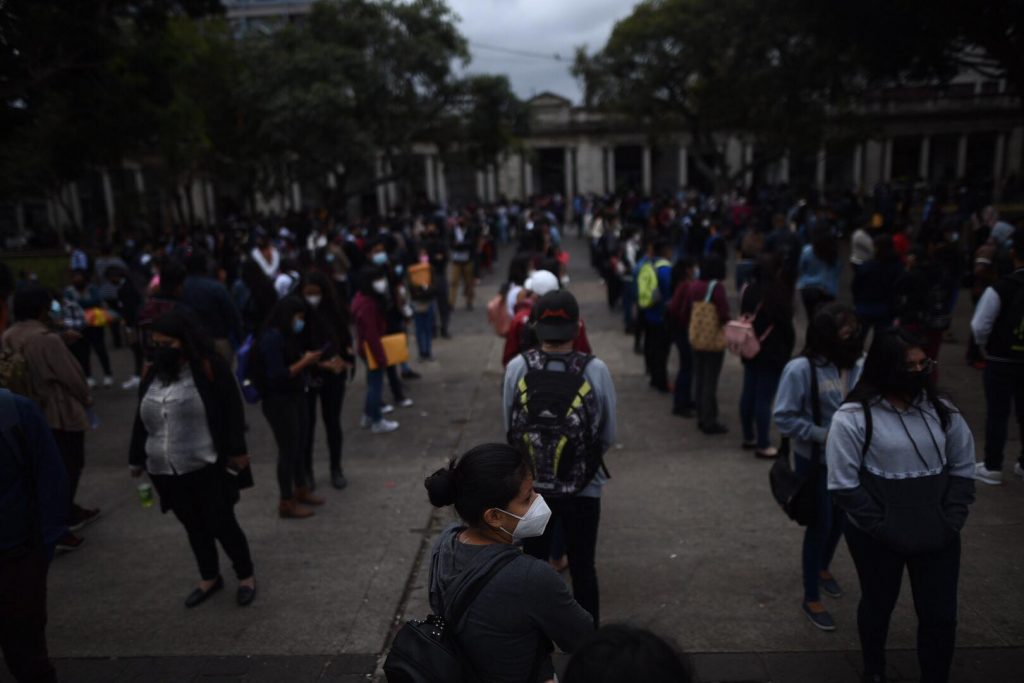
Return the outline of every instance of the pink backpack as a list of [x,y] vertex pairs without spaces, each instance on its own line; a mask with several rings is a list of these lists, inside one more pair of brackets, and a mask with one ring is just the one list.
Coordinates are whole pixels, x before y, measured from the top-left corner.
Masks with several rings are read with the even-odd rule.
[[[724,333],[727,347],[730,352],[739,357],[749,360],[757,356],[761,349],[761,344],[773,330],[773,326],[769,326],[760,338],[754,333],[753,322],[761,308],[760,303],[753,313],[742,314],[738,319],[727,322],[724,327]],[[739,297],[741,303],[746,289],[745,285]]]
[[495,332],[499,336],[505,336],[510,328],[511,322],[506,305],[505,296],[499,293],[493,298],[489,302],[487,306],[487,315],[490,323]]

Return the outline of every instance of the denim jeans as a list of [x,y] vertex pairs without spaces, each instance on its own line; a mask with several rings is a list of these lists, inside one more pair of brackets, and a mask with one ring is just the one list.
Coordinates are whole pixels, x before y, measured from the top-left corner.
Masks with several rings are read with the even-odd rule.
[[434,329],[434,311],[432,307],[422,313],[418,311],[414,313],[414,320],[417,345],[420,359],[425,359],[431,357],[432,353],[432,340]]
[[673,411],[678,412],[693,409],[694,403],[692,397],[693,367],[693,357],[687,330],[683,329],[674,331],[674,340],[679,356],[679,365],[674,388],[674,394]]
[[892,613],[900,592],[904,567],[908,572],[918,624],[917,635],[917,651],[922,683],[947,683],[955,647],[957,620],[957,601],[961,548],[959,536],[949,546],[936,552],[910,556],[900,555],[851,523],[846,528],[847,544],[857,570],[861,593],[857,618],[865,675],[885,674],[885,647]]
[[762,367],[755,362],[744,364],[743,386],[740,402],[740,415],[744,442],[756,442],[756,447],[760,449],[770,448],[770,433],[773,404],[782,370],[774,367]]
[[[804,588],[804,599],[807,603],[820,601],[819,572],[828,570],[843,531],[845,517],[834,508],[831,495],[827,489],[827,470],[822,459],[822,463],[818,470],[816,485],[817,495],[817,503],[814,521],[806,527],[802,551],[802,568]],[[796,454],[794,458],[796,473],[803,475],[811,469],[811,460]]]
[[[984,370],[983,379],[987,406],[985,432],[985,467],[991,470],[1002,470],[1004,457],[1004,450],[1008,435],[1008,427],[1012,402],[1022,439],[1024,439],[1024,364],[1005,363],[989,360]],[[1018,461],[1024,468],[1024,443]]]
[[551,555],[552,541],[557,525],[561,523],[572,582],[574,599],[594,617],[595,626],[599,625],[599,593],[595,559],[598,527],[600,516],[600,498],[574,496],[560,499],[546,499],[552,514],[543,536],[525,540],[523,545],[525,553],[547,562]]
[[380,421],[382,417],[381,408],[383,397],[383,390],[384,370],[378,368],[374,370],[367,369],[367,387],[363,414],[369,417],[372,422],[376,422]]

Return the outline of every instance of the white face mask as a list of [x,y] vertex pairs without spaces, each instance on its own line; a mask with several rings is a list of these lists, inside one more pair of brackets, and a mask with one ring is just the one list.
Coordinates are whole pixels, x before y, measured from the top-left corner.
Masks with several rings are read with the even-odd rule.
[[314,308],[318,307],[322,300],[322,295],[310,295],[305,297],[305,299],[310,306]]
[[[514,543],[524,539],[542,536],[551,517],[551,511],[543,497],[538,494],[525,515],[521,517],[504,510],[499,510],[508,515],[520,520],[514,531],[510,535]],[[499,527],[504,533],[509,534],[504,528]]]
[[387,291],[387,279],[382,279],[380,280],[375,280],[372,285],[375,292],[384,295]]

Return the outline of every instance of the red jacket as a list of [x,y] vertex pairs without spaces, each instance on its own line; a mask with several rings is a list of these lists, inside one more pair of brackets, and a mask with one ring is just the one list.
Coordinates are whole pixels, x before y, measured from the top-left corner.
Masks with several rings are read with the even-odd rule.
[[368,345],[379,369],[387,367],[387,357],[380,338],[386,333],[386,319],[377,300],[360,292],[354,298],[352,304],[352,312],[356,328],[357,352],[360,357],[366,359],[366,346]]
[[[532,301],[528,300],[517,305],[508,331],[505,336],[505,345],[502,358],[503,366],[507,365],[513,358],[524,350],[521,345],[523,329],[529,323],[529,319],[532,308]],[[580,331],[574,341],[574,350],[591,355],[592,351],[586,333],[585,322],[581,319]]]

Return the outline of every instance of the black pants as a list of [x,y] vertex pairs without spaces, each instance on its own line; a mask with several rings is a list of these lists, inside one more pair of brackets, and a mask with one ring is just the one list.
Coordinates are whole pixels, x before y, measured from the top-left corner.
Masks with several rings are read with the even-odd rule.
[[908,570],[915,609],[918,617],[917,648],[922,683],[946,683],[954,652],[957,621],[957,597],[961,547],[959,537],[947,547],[937,552],[908,557],[897,553],[848,522],[845,533],[848,546],[857,570],[862,595],[858,608],[858,627],[866,676],[885,673],[885,648],[891,615],[899,595],[904,567]]
[[288,500],[293,498],[295,487],[304,487],[306,483],[306,470],[304,462],[305,440],[307,435],[308,405],[303,393],[284,394],[268,392],[264,395],[261,405],[262,411],[271,427],[278,448],[277,475],[281,499]]
[[111,376],[112,374],[109,356],[106,347],[104,337],[104,327],[85,327],[81,332],[83,337],[68,347],[81,366],[86,377],[91,377],[91,352],[94,350],[100,361],[105,376]]
[[695,384],[695,400],[697,407],[698,423],[701,428],[708,428],[718,423],[718,410],[717,391],[719,378],[724,360],[724,352],[693,351],[693,368]]
[[305,442],[304,465],[308,477],[312,480],[313,466],[313,449],[316,420],[316,407],[318,396],[320,400],[321,414],[324,424],[328,445],[330,468],[332,472],[340,472],[343,443],[343,434],[341,426],[341,412],[345,395],[346,383],[346,375],[342,373],[337,375],[331,374],[324,377],[322,386],[307,391],[307,437]]
[[650,385],[661,391],[668,391],[667,363],[671,347],[671,339],[665,323],[653,323],[649,321],[646,324],[646,334],[644,340],[644,351],[646,363],[651,375]]
[[598,527],[600,516],[600,498],[576,496],[570,498],[546,500],[553,513],[543,536],[524,540],[525,553],[547,562],[550,555],[552,535],[559,521],[562,526],[566,551],[570,566],[574,597],[579,604],[593,616],[595,626],[599,625],[599,593],[595,559]]
[[47,574],[49,562],[47,553],[43,548],[26,552],[18,556],[0,557],[0,643],[0,647],[8,669],[18,683],[54,683],[58,680],[49,660],[45,635],[47,620]]
[[[989,360],[984,370],[983,379],[986,397],[985,458],[985,465],[989,470],[1002,471],[1005,447],[1008,437],[1008,429],[1012,406],[1018,426],[1019,434],[1024,438],[1024,364],[1014,363],[1005,363]],[[1021,450],[1018,461],[1024,468],[1024,443]]]
[[447,265],[442,267],[433,269],[433,280],[437,292],[436,299],[440,322],[441,335],[448,335],[451,312],[451,305],[449,299],[449,289],[447,275]]
[[73,514],[74,502],[84,465],[84,439],[85,433],[81,431],[67,431],[53,429],[52,433],[68,476],[68,504],[67,508],[69,517]]
[[393,399],[396,403],[401,401],[405,398],[403,386],[399,374],[397,365],[392,365],[387,367],[386,374]]
[[218,541],[231,561],[237,578],[242,580],[253,576],[253,565],[246,537],[239,525],[234,512],[234,505],[237,500],[237,491],[230,491],[231,484],[219,465],[211,465],[199,470],[181,475],[155,475],[151,477],[165,507],[169,507],[186,530],[189,542],[203,580],[210,581],[219,576],[219,558],[216,545]]

